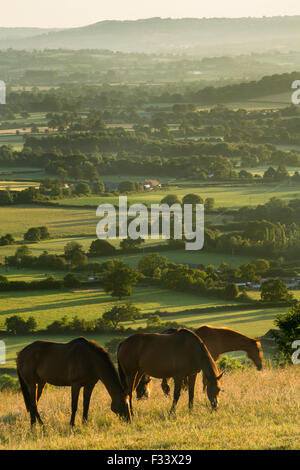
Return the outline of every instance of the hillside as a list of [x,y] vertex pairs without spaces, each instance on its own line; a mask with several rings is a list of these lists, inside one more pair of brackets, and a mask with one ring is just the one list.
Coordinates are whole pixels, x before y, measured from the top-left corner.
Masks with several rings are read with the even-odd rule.
[[146,52],[177,51],[192,52],[202,55],[240,54],[255,51],[277,50],[286,51],[291,49],[298,50],[300,42],[300,16],[283,17],[251,18],[240,18],[236,19],[226,18],[195,19],[191,18],[174,19],[166,18],[158,18],[142,19],[134,21],[102,21],[88,26],[57,31],[47,31],[41,34],[19,39],[7,36],[1,40],[1,49],[10,47],[22,49],[66,48],[79,49],[91,48],[98,49],[108,49],[127,52]]

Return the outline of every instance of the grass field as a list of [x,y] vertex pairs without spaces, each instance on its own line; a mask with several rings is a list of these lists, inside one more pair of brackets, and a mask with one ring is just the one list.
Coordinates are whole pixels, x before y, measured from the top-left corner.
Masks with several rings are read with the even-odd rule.
[[22,205],[12,207],[0,207],[1,233],[10,233],[17,237],[23,238],[24,234],[30,227],[46,225],[53,237],[60,237],[72,235],[90,235],[96,233],[96,226],[99,220],[94,209],[59,208],[55,207]]
[[23,135],[20,135],[5,133],[2,130],[2,134],[0,136],[0,147],[4,145],[11,145],[15,151],[21,151],[23,148],[24,144],[24,140],[22,136]]
[[4,180],[0,180],[0,190],[19,191],[21,191],[30,187],[40,188],[39,187],[39,183],[30,181],[22,181]]
[[[128,194],[128,206],[137,203],[141,203],[150,207],[151,204],[158,204],[167,194],[176,194],[180,200],[188,193],[193,193],[198,194],[203,198],[213,197],[215,200],[215,207],[237,208],[248,205],[251,206],[266,203],[272,197],[280,197],[281,199],[288,200],[299,196],[300,192],[299,185],[287,185],[287,184],[247,186],[243,185],[237,186],[199,186],[189,186],[188,182],[177,187],[149,192],[136,193]],[[59,204],[68,205],[89,205],[95,207],[104,203],[118,205],[119,201],[118,196],[102,197],[89,196],[83,197],[59,200]]]
[[82,405],[82,397],[80,396],[75,429],[69,427],[70,413],[70,388],[47,387],[39,403],[40,413],[46,427],[30,430],[29,417],[26,411],[21,393],[2,392],[0,403],[0,449],[71,450],[135,450],[139,449],[162,450],[230,450],[262,449],[267,450],[294,450],[300,448],[299,427],[297,415],[300,405],[300,368],[295,365],[281,369],[268,369],[258,372],[252,367],[243,371],[238,371],[225,374],[222,380],[221,404],[217,412],[212,412],[206,396],[202,393],[200,376],[196,383],[194,407],[192,412],[188,412],[187,403],[187,393],[183,392],[178,402],[176,416],[171,417],[168,412],[171,406],[171,398],[165,398],[160,388],[160,381],[155,379],[150,400],[133,401],[135,415],[132,425],[119,420],[110,410],[111,400],[102,383],[97,383],[92,396],[88,424],[81,425]]
[[[150,288],[135,287],[129,300],[140,308],[142,313],[146,314],[158,311],[168,311],[170,315],[161,317],[162,321],[175,321],[184,325],[189,328],[195,328],[203,324],[209,324],[219,327],[225,326],[234,329],[252,337],[259,337],[265,334],[269,329],[274,328],[274,318],[280,312],[285,312],[286,308],[257,309],[237,310],[232,311],[229,307],[235,303],[218,300],[157,288]],[[89,320],[100,318],[104,312],[110,309],[118,300],[111,297],[102,290],[95,291],[38,291],[1,293],[0,322],[0,329],[4,329],[6,318],[15,315],[19,315],[26,320],[30,315],[35,317],[39,329],[44,328],[52,322],[65,316],[70,320],[75,316]],[[14,368],[17,351],[38,337],[36,336],[16,337],[10,336],[5,338],[7,350],[7,360],[5,367]],[[228,311],[201,312],[202,308],[209,307],[216,307],[222,305],[228,305]],[[142,319],[135,322],[125,322],[124,327],[146,327],[146,319]],[[107,336],[99,335],[89,335],[103,345],[107,340]],[[55,337],[58,341],[65,341],[69,338],[63,339]],[[128,301],[123,299],[122,303]]]
[[[5,317],[17,314],[25,318],[31,315],[35,316],[39,328],[43,328],[56,319],[66,315],[71,319],[73,316],[77,315],[88,320],[92,320],[101,316],[103,312],[110,308],[114,303],[118,303],[118,298],[113,298],[102,290],[84,291],[29,291],[1,293],[0,322],[0,327],[4,325]],[[190,294],[172,291],[156,287],[135,287],[130,298],[122,300],[121,303],[125,303],[129,300],[141,309],[144,314],[158,310],[173,312],[176,318],[176,313],[183,310],[234,304],[234,302],[227,302],[222,300],[207,298]],[[192,320],[187,315],[186,320]],[[236,313],[232,317],[239,317]]]

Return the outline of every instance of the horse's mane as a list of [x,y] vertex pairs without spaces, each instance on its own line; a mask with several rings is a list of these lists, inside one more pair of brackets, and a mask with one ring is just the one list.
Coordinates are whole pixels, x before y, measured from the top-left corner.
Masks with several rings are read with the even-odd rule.
[[108,368],[112,373],[112,377],[119,386],[120,382],[118,374],[110,356],[106,349],[96,342],[97,341],[92,340],[88,340],[84,337],[80,337],[71,341],[70,343],[77,342],[81,342],[86,345],[98,355],[105,362],[108,367]]
[[95,341],[93,340],[88,340],[84,337],[80,337],[71,341],[69,344],[73,343],[74,342],[82,342],[82,343],[87,345],[88,346],[99,355],[106,361],[112,365],[114,367],[111,359],[107,350],[102,346]]
[[[205,373],[205,375],[211,376],[212,371],[213,375],[215,379],[219,374],[219,372],[215,362],[212,357],[208,349],[205,344],[194,331],[185,328],[181,328],[176,332],[183,334],[187,334],[190,336],[194,337],[198,344],[201,350],[205,365],[203,372]],[[209,368],[206,367],[206,364],[208,364]]]

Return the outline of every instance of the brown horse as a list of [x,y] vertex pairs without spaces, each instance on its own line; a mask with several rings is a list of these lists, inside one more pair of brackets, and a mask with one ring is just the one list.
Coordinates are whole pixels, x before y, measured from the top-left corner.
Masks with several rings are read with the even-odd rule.
[[[264,361],[263,354],[260,342],[229,328],[218,328],[206,325],[202,325],[195,332],[205,344],[214,360],[217,361],[222,354],[233,351],[245,351],[250,359],[253,361],[258,370],[262,370]],[[139,391],[138,389],[139,398],[146,397],[145,391],[144,378],[143,378],[139,385]],[[166,379],[164,379],[161,385],[163,390],[166,395],[170,393],[170,388]],[[174,333],[175,329],[171,329],[164,332],[166,334]],[[203,376],[203,388],[205,391],[206,385],[205,376]],[[149,386],[149,376],[148,378],[148,388]]]
[[201,339],[191,331],[186,329],[180,329],[172,334],[162,334],[138,333],[131,336],[118,345],[118,356],[119,374],[123,385],[130,398],[131,414],[132,412],[132,395],[142,377],[146,374],[152,377],[161,378],[173,378],[175,383],[173,402],[170,412],[175,412],[177,402],[179,398],[183,379],[188,376],[189,396],[189,408],[192,408],[193,404],[195,382],[197,373],[203,370],[203,373],[207,379],[207,395],[213,408],[216,409],[219,403],[220,381],[222,374],[219,374],[218,370],[214,361]]
[[94,341],[90,341],[84,338],[77,338],[68,343],[62,343],[46,341],[36,341],[29,345],[19,352],[17,359],[17,371],[26,407],[31,416],[31,426],[37,421],[43,424],[37,409],[37,403],[43,391],[45,384],[49,383],[56,386],[71,386],[72,412],[70,424],[74,426],[80,390],[83,386],[83,422],[87,421],[90,398],[96,384],[100,379],[105,386],[112,400],[111,405],[111,410],[128,421],[131,421],[128,396],[126,397],[117,372],[107,352],[98,344]]

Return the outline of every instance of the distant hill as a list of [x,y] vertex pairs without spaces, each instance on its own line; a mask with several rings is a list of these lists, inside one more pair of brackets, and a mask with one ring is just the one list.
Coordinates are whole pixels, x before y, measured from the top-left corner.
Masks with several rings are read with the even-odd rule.
[[26,28],[22,27],[18,28],[14,28],[0,27],[0,48],[5,48],[7,43],[17,41],[21,39],[28,38],[32,39],[36,36],[39,36],[43,34],[47,34],[49,32],[54,32],[61,31],[58,29],[53,29],[31,28]]
[[4,28],[0,28],[0,38],[1,50],[10,47],[18,49],[54,49],[58,48],[79,49],[109,49],[114,51],[131,52],[188,52],[206,56],[212,55],[241,54],[274,50],[286,51],[293,50],[300,50],[300,16],[286,16],[282,17],[246,18],[231,19],[227,18],[196,19],[190,18],[177,19],[161,18],[142,19],[134,21],[104,21],[83,27],[61,30],[42,30],[30,29],[16,28],[15,34],[11,31],[5,36]]

